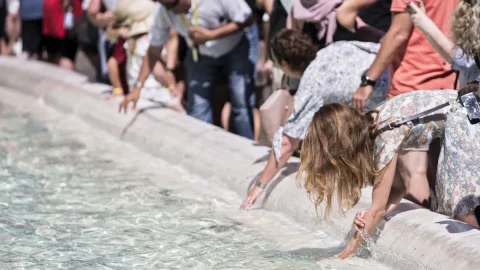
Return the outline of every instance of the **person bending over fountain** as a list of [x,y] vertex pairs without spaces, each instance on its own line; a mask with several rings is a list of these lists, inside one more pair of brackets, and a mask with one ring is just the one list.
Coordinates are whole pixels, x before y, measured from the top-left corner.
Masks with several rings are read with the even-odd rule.
[[[370,235],[382,217],[401,201],[406,195],[410,195],[420,202],[426,198],[417,197],[428,192],[427,170],[427,161],[414,159],[422,156],[414,154],[412,158],[408,158],[411,153],[433,150],[429,148],[432,141],[437,138],[442,139],[441,152],[437,162],[436,190],[437,204],[432,206],[432,210],[450,216],[479,228],[478,220],[475,215],[475,208],[480,205],[480,158],[478,154],[480,150],[480,124],[472,125],[467,117],[466,108],[457,102],[457,98],[469,92],[478,90],[478,83],[469,84],[459,92],[452,90],[417,91],[404,94],[388,100],[373,111],[362,113],[348,106],[336,103],[323,106],[315,114],[304,139],[301,155],[301,166],[296,180],[302,183],[313,200],[316,208],[324,202],[324,217],[328,218],[334,206],[342,213],[351,208],[359,201],[362,188],[373,185],[371,206],[366,210],[357,214],[354,222],[357,231],[345,249],[335,256],[342,259],[349,257],[358,249],[364,239],[363,229]],[[424,112],[446,102],[451,104],[415,120],[399,125],[392,124],[397,120]],[[425,174],[412,181],[398,173],[402,170],[411,175]],[[424,193],[419,190],[422,186],[427,189]],[[418,185],[413,190],[411,185]]]
[[[302,78],[295,96],[294,112],[287,122],[285,126],[280,128],[276,133],[273,140],[273,149],[266,166],[260,175],[257,184],[248,194],[241,207],[245,208],[253,204],[263,191],[266,186],[287,162],[293,153],[297,149],[314,114],[322,104],[337,102],[349,104],[356,89],[361,83],[362,75],[373,61],[380,46],[378,43],[354,41],[343,41],[335,42],[317,52],[317,47],[308,36],[297,30],[284,29],[275,36],[271,43],[271,53],[276,65],[283,70],[286,75],[295,78]],[[367,107],[371,108],[385,100],[388,87],[388,75],[386,72],[375,84],[374,92],[368,101]]]

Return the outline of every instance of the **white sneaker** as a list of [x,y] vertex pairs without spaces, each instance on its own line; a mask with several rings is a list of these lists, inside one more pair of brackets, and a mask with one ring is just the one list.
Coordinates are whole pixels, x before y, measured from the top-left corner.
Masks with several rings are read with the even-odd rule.
[[20,38],[13,46],[12,50],[13,50],[14,55],[18,57],[22,56],[22,42]]

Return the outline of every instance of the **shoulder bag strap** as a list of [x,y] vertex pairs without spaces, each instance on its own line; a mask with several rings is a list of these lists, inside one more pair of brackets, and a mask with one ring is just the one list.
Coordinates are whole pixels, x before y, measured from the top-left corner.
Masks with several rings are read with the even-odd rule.
[[392,130],[401,126],[409,123],[416,124],[420,123],[420,118],[421,118],[436,111],[451,105],[451,102],[447,102],[433,108],[414,115],[412,116],[406,117],[399,120],[393,122],[384,127],[379,129],[379,133],[382,133],[386,131]]

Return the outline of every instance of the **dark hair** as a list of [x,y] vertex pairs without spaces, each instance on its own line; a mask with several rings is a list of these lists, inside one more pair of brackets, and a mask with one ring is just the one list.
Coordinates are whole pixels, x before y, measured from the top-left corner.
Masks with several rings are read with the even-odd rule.
[[292,70],[303,72],[314,59],[315,59],[318,49],[317,47],[307,35],[297,30],[287,29],[283,29],[277,33],[271,41],[271,54],[274,61],[281,63],[281,61],[285,61],[289,65]]

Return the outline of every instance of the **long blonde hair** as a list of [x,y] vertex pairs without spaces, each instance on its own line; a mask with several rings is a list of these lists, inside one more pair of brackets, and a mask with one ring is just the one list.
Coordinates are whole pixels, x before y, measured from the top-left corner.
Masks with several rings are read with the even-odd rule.
[[373,180],[376,175],[376,167],[374,159],[374,140],[377,135],[377,120],[373,112],[362,114],[347,105],[339,104],[330,104],[322,107],[315,114],[304,139],[301,152],[301,162],[299,171],[297,175],[297,183],[301,185],[304,179],[304,186],[314,203],[318,214],[318,207],[325,200],[324,218],[328,219],[332,207],[335,190],[337,196],[339,212],[343,215],[345,211],[353,207],[359,200],[361,196],[361,189],[368,185],[373,184]]
[[455,45],[462,49],[466,56],[474,57],[480,54],[480,0],[460,0],[456,8],[453,16],[452,25],[452,31],[454,35],[455,41]]

